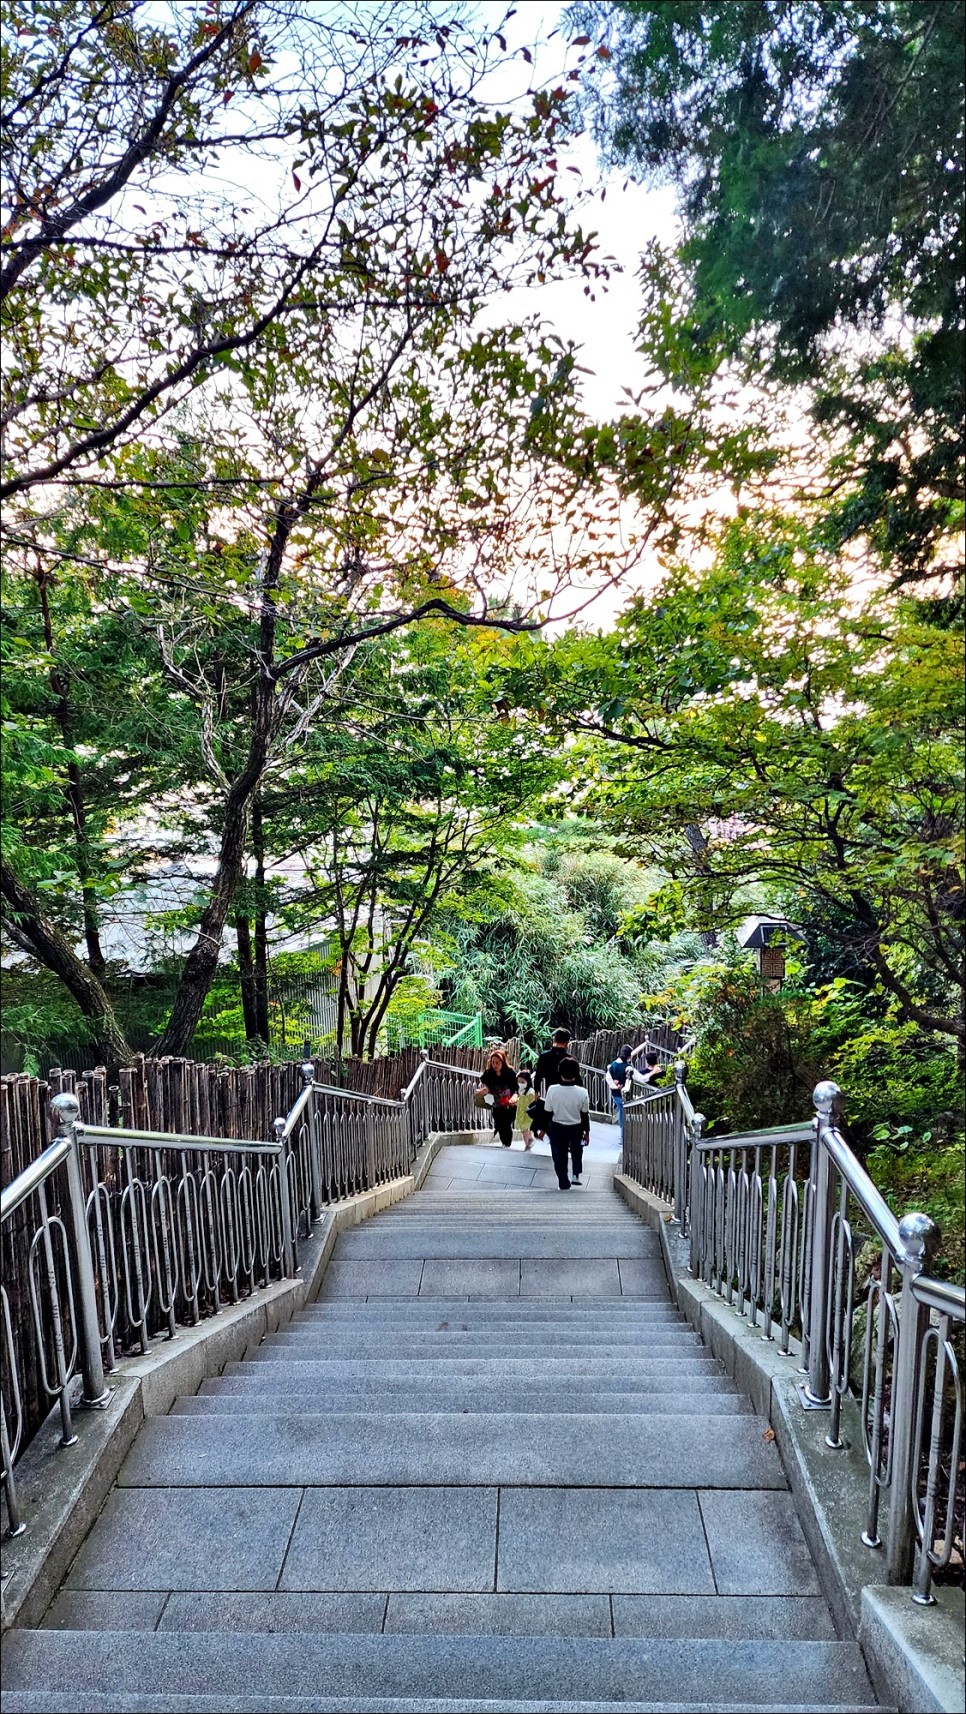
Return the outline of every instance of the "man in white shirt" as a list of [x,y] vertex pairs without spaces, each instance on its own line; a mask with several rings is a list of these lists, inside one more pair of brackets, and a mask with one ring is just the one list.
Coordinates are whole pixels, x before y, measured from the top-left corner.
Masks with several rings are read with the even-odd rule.
[[[560,1189],[565,1190],[581,1183],[583,1149],[590,1137],[589,1098],[587,1089],[579,1083],[579,1066],[576,1060],[568,1056],[561,1059],[558,1071],[559,1081],[550,1085],[542,1099],[549,1121],[549,1137],[552,1157]],[[572,1160],[572,1173],[568,1170]]]

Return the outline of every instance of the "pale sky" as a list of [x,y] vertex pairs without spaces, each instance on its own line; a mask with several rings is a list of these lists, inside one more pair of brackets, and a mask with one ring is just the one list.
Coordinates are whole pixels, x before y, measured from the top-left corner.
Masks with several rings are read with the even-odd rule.
[[[497,306],[498,314],[539,313],[561,336],[582,346],[581,364],[594,373],[582,377],[586,409],[600,420],[612,416],[620,402],[623,385],[636,390],[644,379],[644,366],[633,345],[640,304],[640,291],[635,277],[641,254],[652,238],[671,243],[675,233],[675,199],[671,188],[649,189],[627,182],[625,173],[602,174],[592,139],[584,136],[559,152],[562,181],[572,175],[574,186],[599,184],[604,191],[603,202],[599,193],[581,212],[581,225],[599,233],[601,254],[614,257],[618,270],[592,303],[584,296],[582,282],[575,278],[515,292]],[[566,33],[557,27],[565,7],[554,0],[522,0],[505,32],[509,52],[505,68],[492,85],[499,100],[510,100],[528,87],[559,82],[566,67],[576,63],[577,55],[568,45]],[[502,0],[478,0],[472,10],[491,30],[498,28],[505,9]],[[513,51],[525,45],[534,51],[534,65],[529,68]],[[565,169],[577,166],[583,181]]]

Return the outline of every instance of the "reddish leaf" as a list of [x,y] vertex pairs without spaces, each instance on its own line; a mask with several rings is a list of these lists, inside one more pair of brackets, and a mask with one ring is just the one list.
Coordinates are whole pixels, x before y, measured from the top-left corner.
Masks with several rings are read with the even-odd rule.
[[596,57],[604,61],[609,61],[612,57],[611,50],[605,46],[601,45],[596,50]]
[[574,38],[572,45],[579,47],[589,45],[591,38],[588,36],[585,35]]
[[250,74],[254,74],[261,66],[263,62],[262,57],[256,49],[251,55],[248,62],[248,70]]
[[227,105],[233,97],[234,92],[229,90],[224,93],[222,98],[223,102],[223,105]]
[[521,49],[522,56],[527,63],[532,65],[533,59],[531,52],[526,48]]
[[449,259],[442,250],[437,250],[436,255],[436,261],[438,270],[442,275],[447,272],[450,265]]
[[293,174],[292,174],[294,186],[297,192],[301,190],[301,181],[297,173],[293,169]]

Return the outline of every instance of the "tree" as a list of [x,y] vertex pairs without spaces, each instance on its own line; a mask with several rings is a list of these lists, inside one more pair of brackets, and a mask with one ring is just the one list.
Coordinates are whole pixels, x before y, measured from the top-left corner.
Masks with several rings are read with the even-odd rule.
[[[245,867],[256,798],[292,759],[357,645],[439,614],[456,626],[526,627],[558,590],[599,564],[617,492],[607,493],[608,472],[634,456],[633,424],[613,446],[582,422],[575,399],[572,354],[534,325],[482,327],[480,307],[512,286],[574,268],[595,279],[602,266],[562,200],[553,150],[568,98],[564,89],[534,92],[530,105],[503,113],[487,104],[483,82],[503,39],[439,20],[438,9],[277,7],[255,0],[164,8],[55,0],[46,34],[15,10],[6,112],[12,152],[2,282],[9,369],[5,522],[10,576],[38,598],[33,566],[82,571],[92,614],[123,616],[155,654],[146,670],[196,721],[185,788],[216,846],[216,871],[159,1051],[185,1052],[203,1007]],[[98,975],[73,946],[71,912],[58,922],[38,823],[25,870],[23,841],[4,854],[3,900],[11,931],[66,982],[117,1058],[123,1052]],[[83,872],[85,835],[74,840],[74,879],[89,902],[95,881]],[[59,718],[51,700],[42,715],[47,737]],[[654,468],[671,467],[671,434]],[[62,768],[72,768],[61,721]],[[103,753],[114,715],[104,707]]]
[[820,454],[830,540],[865,540],[900,583],[959,566],[953,544],[962,525],[964,324],[962,315],[964,10],[943,0],[822,0],[795,6],[780,0],[722,0],[671,6],[660,0],[589,1],[569,10],[573,28],[592,32],[601,45],[586,103],[606,155],[649,179],[668,179],[680,188],[683,231],[674,262],[656,248],[645,261],[645,346],[661,370],[685,389],[736,362],[748,379],[805,389],[814,420],[826,437]]
[[[715,567],[698,579],[690,568],[677,568],[654,595],[631,606],[611,636],[566,638],[547,650],[522,644],[520,673],[507,695],[520,704],[537,701],[567,729],[594,735],[585,759],[587,803],[637,851],[646,851],[679,882],[693,925],[724,927],[747,913],[747,885],[759,882],[794,915],[798,904],[829,913],[909,1021],[962,1042],[964,908],[961,654],[953,634],[930,623],[917,602],[881,599],[864,609],[852,593],[848,572],[817,552],[806,525],[744,516],[726,528]],[[687,833],[696,824],[703,832],[701,863],[696,867]]]
[[373,1054],[387,1011],[417,949],[428,941],[441,917],[489,888],[493,872],[519,840],[518,819],[561,775],[561,762],[520,722],[510,722],[499,712],[502,645],[469,634],[456,641],[437,623],[360,652],[344,688],[342,708],[302,751],[298,764],[264,799],[266,842],[277,863],[297,852],[310,881],[304,893],[292,892],[281,913],[291,925],[326,931],[338,958],[336,1050]]

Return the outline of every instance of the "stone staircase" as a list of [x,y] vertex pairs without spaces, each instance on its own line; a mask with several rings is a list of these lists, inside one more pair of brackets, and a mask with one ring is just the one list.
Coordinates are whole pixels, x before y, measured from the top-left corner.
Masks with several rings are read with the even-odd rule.
[[3,1710],[237,1710],[440,1711],[682,1711],[817,1710],[838,1714],[877,1707],[857,1645],[837,1637],[767,1428],[670,1305],[657,1240],[613,1194],[614,1132],[599,1128],[584,1186],[561,1195],[545,1155],[472,1146],[442,1150],[421,1193],[340,1239],[319,1302],[225,1373],[144,1426],[42,1629],[12,1632],[3,1649]]

